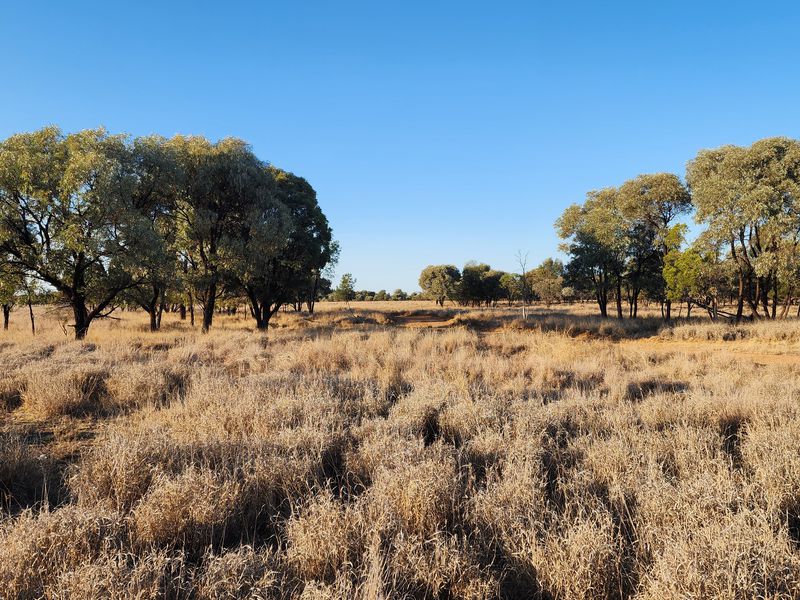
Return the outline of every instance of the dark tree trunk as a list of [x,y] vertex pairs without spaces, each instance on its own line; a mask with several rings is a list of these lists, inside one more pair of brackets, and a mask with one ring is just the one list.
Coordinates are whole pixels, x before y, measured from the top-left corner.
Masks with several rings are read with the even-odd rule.
[[598,292],[597,296],[597,300],[600,312],[602,318],[607,318],[608,314],[607,313],[607,293],[603,290]]
[[665,303],[665,320],[670,322],[671,318],[671,300],[667,299]]
[[775,275],[773,278],[773,296],[772,309],[771,316],[772,320],[775,320],[777,315],[778,297],[778,280]]
[[185,303],[181,303],[179,307],[179,310],[180,320],[186,320],[187,312]]
[[744,275],[740,267],[738,274],[738,292],[737,303],[736,322],[737,324],[741,322],[743,316],[744,300],[744,293],[745,289],[744,280]]
[[29,310],[29,312],[31,327],[32,335],[35,335],[36,333],[35,319],[34,312],[32,306],[32,302],[30,298],[28,298],[28,302],[27,302]]
[[789,310],[792,303],[792,297],[793,289],[790,287],[787,291],[787,295],[781,313],[780,318],[785,319],[788,315]]
[[86,306],[85,299],[81,296],[74,296],[71,303],[75,322],[75,340],[83,340],[87,336],[90,323],[89,313]]
[[617,277],[616,298],[617,318],[621,320],[623,317],[622,303],[621,286],[621,279]]
[[149,328],[151,332],[155,332],[160,329],[161,315],[164,309],[163,300],[163,291],[155,283],[152,287],[152,295],[147,302],[141,302],[140,305],[149,314]]
[[166,290],[162,288],[161,293],[161,299],[159,305],[157,320],[157,324],[159,331],[161,326],[162,321],[163,313],[169,309],[166,303]]
[[314,314],[315,305],[317,297],[320,277],[319,273],[315,273],[314,282],[312,288],[310,297],[307,301],[307,307],[310,314]]
[[2,304],[3,318],[3,328],[5,332],[9,329],[9,325],[11,308],[11,304]]
[[268,319],[264,319],[264,313],[262,306],[257,297],[254,293],[248,292],[247,294],[250,305],[250,313],[256,322],[256,329],[260,331],[266,330],[268,326]]
[[205,292],[205,296],[203,304],[203,320],[201,329],[202,333],[207,333],[212,326],[215,307],[217,283],[213,280],[208,286]]

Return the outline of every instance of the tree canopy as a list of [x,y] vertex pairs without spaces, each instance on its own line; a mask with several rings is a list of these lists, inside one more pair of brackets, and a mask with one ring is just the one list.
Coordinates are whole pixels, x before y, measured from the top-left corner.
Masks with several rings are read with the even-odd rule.
[[217,301],[225,295],[245,293],[259,328],[282,305],[301,295],[315,294],[323,269],[336,258],[336,245],[312,187],[303,179],[276,168],[257,158],[245,141],[229,138],[213,143],[202,137],[177,136],[169,140],[155,136],[136,138],[110,134],[101,129],[66,134],[50,126],[39,131],[14,135],[0,143],[0,250],[13,272],[36,279],[58,292],[72,308],[76,338],[84,338],[92,321],[109,313],[122,301],[138,304],[151,314],[151,328],[157,328],[168,291],[188,292],[190,305],[196,300],[203,308],[202,331],[210,329]]

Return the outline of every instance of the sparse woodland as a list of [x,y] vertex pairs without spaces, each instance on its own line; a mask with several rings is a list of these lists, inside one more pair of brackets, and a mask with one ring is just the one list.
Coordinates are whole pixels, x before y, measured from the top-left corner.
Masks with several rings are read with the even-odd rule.
[[[565,266],[549,258],[532,271],[522,262],[518,273],[504,273],[484,264],[468,263],[461,272],[453,265],[433,265],[423,269],[418,284],[431,298],[441,305],[447,300],[472,305],[539,300],[549,305],[556,302],[582,300],[596,303],[601,316],[638,317],[640,301],[659,304],[663,318],[670,320],[674,303],[684,304],[688,315],[696,306],[713,320],[786,319],[797,302],[800,277],[800,141],[786,138],[766,138],[748,147],[729,146],[702,151],[687,164],[686,185],[676,175],[667,173],[640,175],[618,186],[588,192],[585,202],[568,207],[555,225],[569,259]],[[701,230],[690,245],[686,243],[688,228],[683,219],[692,212]]]
[[[390,599],[799,598],[800,585],[800,323],[792,317],[798,274],[800,146],[784,138],[702,152],[689,165],[686,183],[670,174],[640,176],[620,186],[589,193],[585,203],[568,208],[557,224],[569,261],[549,260],[530,270],[521,254],[518,275],[477,263],[427,266],[419,278],[425,301],[408,302],[402,290],[360,296],[349,273],[334,290],[327,276],[339,250],[309,182],[259,160],[243,141],[194,138],[128,138],[99,130],[68,134],[49,128],[0,142],[0,291],[6,327],[0,334],[0,599]],[[704,230],[689,246],[681,219],[693,213]]]

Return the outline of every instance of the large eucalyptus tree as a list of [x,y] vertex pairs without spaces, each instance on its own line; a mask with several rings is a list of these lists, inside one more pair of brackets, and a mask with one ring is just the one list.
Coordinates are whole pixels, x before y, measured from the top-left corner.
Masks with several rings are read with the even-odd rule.
[[611,293],[615,294],[617,317],[622,319],[622,279],[628,245],[626,223],[622,210],[618,188],[607,188],[589,192],[583,205],[575,204],[567,208],[555,224],[559,236],[566,241],[562,247],[572,258],[566,266],[566,279],[568,283],[582,289],[591,290],[597,302],[602,317],[608,317],[608,300]]
[[104,129],[88,130],[66,135],[53,126],[35,132],[15,135],[0,143],[0,251],[9,257],[9,266],[56,289],[73,309],[75,338],[84,339],[93,320],[113,310],[115,301],[121,292],[139,284],[136,266],[142,251],[158,242],[142,208],[148,200],[146,181],[128,138],[122,135],[109,135]]
[[[168,143],[175,153],[182,175],[182,182],[175,209],[177,245],[183,261],[187,266],[185,278],[203,309],[202,331],[207,332],[212,325],[216,302],[226,291],[225,283],[241,268],[242,255],[248,251],[245,246],[253,243],[243,236],[250,223],[257,227],[274,208],[274,181],[266,167],[253,153],[250,147],[241,140],[230,138],[213,143],[202,137],[177,136]],[[270,238],[265,231],[264,236],[273,244],[280,245],[282,240]]]
[[232,273],[232,278],[247,297],[258,330],[266,330],[273,315],[284,305],[292,302],[301,294],[310,294],[315,299],[321,274],[327,265],[337,257],[338,245],[333,241],[331,228],[317,201],[316,192],[306,180],[286,171],[270,166],[266,171],[274,185],[273,200],[262,203],[254,217],[243,222],[241,235],[244,242],[241,246],[236,267]]
[[737,320],[742,318],[745,302],[754,316],[776,318],[780,281],[791,281],[797,273],[797,256],[800,239],[800,143],[792,139],[777,137],[763,139],[748,147],[728,146],[702,151],[687,166],[687,178],[697,212],[696,219],[708,227],[708,235],[727,245],[737,267],[738,293]]
[[624,183],[619,190],[622,213],[627,221],[630,265],[628,277],[631,290],[631,315],[636,317],[639,293],[647,286],[652,295],[659,294],[664,301],[666,320],[671,318],[671,298],[665,294],[665,282],[662,274],[664,258],[673,248],[671,241],[675,239],[672,231],[677,218],[691,210],[691,197],[689,191],[676,175],[669,173],[640,175]]

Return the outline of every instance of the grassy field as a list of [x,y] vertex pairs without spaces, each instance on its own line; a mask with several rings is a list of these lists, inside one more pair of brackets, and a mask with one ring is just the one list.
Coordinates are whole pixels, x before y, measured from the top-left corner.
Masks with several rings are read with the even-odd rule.
[[727,327],[698,320],[664,328],[654,311],[639,321],[601,320],[590,315],[591,307],[539,308],[524,322],[519,309],[471,310],[392,302],[321,306],[317,315],[280,314],[268,337],[257,334],[244,316],[222,317],[205,337],[168,313],[161,333],[147,333],[144,315],[131,312],[93,326],[85,343],[66,338],[57,311],[39,312],[40,334],[32,338],[21,310],[0,341],[0,598],[306,598],[439,598],[444,599],[607,598],[797,598],[800,589],[800,321]]

